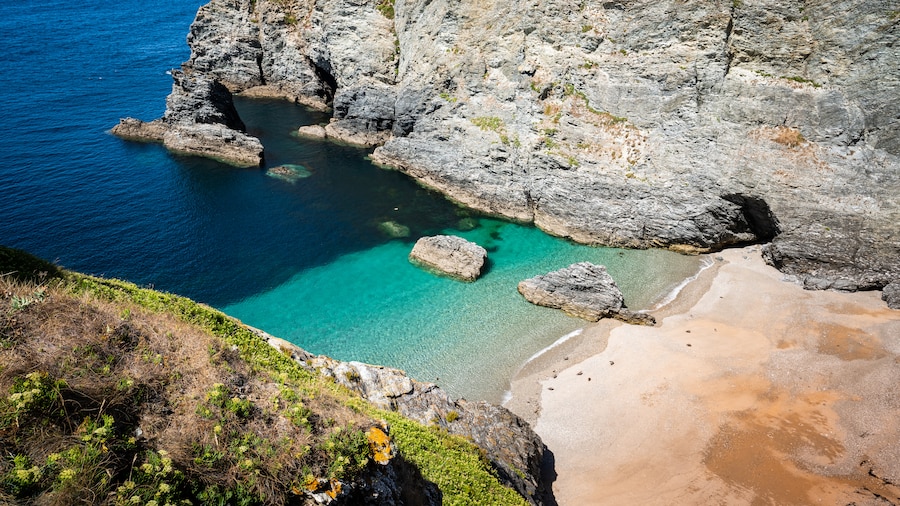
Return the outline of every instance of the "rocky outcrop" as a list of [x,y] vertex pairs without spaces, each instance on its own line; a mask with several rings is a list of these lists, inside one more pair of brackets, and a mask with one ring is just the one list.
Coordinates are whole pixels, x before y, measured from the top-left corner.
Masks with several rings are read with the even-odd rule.
[[306,368],[333,378],[335,382],[355,391],[381,409],[396,411],[405,416],[424,424],[434,424],[452,433],[466,438],[483,449],[496,471],[500,480],[517,491],[532,505],[554,504],[548,480],[541,474],[545,448],[541,440],[524,420],[502,407],[483,402],[471,402],[453,399],[436,385],[410,379],[403,371],[355,362],[341,362],[325,356],[315,356],[288,342],[253,328],[259,336]]
[[263,148],[259,140],[244,133],[244,125],[234,107],[231,93],[221,84],[205,76],[173,72],[174,83],[172,92],[167,99],[167,109],[163,118],[150,122],[145,122],[131,118],[122,119],[111,131],[115,135],[130,140],[160,142],[168,149],[175,152],[214,158],[239,166],[258,166],[262,163]]
[[571,315],[591,321],[597,321],[603,318],[615,318],[632,324],[655,325],[655,318],[650,314],[633,312],[625,308],[623,295],[605,267],[587,262],[581,262],[548,274],[527,279],[518,284],[518,290],[530,303],[562,310]]
[[319,107],[334,106],[327,136],[371,145],[384,142],[371,157],[378,163],[393,166],[470,207],[537,225],[546,231],[584,243],[631,247],[664,247],[684,251],[705,251],[748,242],[771,242],[766,259],[812,288],[878,289],[900,274],[900,212],[895,197],[900,189],[900,80],[898,30],[894,8],[880,0],[843,0],[814,6],[790,0],[697,3],[622,1],[618,2],[409,0],[395,2],[391,11],[378,8],[381,0],[213,0],[200,10],[188,36],[193,55],[184,67],[224,83],[230,90],[258,96],[281,96]]
[[900,309],[900,282],[892,282],[885,286],[882,293],[882,298],[891,309]]
[[414,264],[463,281],[474,281],[480,276],[487,258],[487,252],[483,247],[457,236],[439,235],[419,238],[409,255],[409,260]]

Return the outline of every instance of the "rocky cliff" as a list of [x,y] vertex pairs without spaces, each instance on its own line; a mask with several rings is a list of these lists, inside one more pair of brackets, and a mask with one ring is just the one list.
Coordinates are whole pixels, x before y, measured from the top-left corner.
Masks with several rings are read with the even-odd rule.
[[308,370],[325,376],[355,392],[378,408],[397,412],[424,425],[435,425],[452,434],[464,437],[480,447],[485,453],[500,481],[515,490],[531,505],[556,504],[550,487],[551,480],[542,469],[546,447],[527,422],[505,408],[485,402],[469,402],[463,399],[454,400],[437,385],[412,380],[401,370],[355,362],[342,362],[326,356],[313,355],[293,344],[253,328],[258,336]]
[[686,3],[678,1],[488,0],[213,0],[199,11],[188,38],[193,54],[184,69],[216,79],[236,93],[286,97],[314,107],[334,107],[327,135],[377,147],[372,158],[406,173],[473,208],[534,224],[550,233],[591,244],[701,251],[752,241],[771,241],[766,259],[812,288],[872,289],[897,278],[900,253],[900,99],[900,10],[889,0],[736,0]]
[[260,166],[263,158],[263,146],[259,140],[245,133],[245,126],[234,107],[232,93],[219,82],[202,74],[177,71],[173,73],[174,82],[172,91],[167,98],[167,109],[163,118],[148,123],[132,118],[124,118],[110,132],[115,135],[128,140],[159,142],[172,152],[213,158],[238,166]]

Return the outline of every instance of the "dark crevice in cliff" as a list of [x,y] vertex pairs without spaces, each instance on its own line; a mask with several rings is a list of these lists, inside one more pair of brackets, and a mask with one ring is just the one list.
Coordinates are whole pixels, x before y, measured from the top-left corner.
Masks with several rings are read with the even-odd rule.
[[759,197],[742,194],[732,194],[724,195],[720,198],[739,206],[743,217],[749,229],[753,234],[758,242],[768,242],[775,238],[781,231],[780,223],[765,200]]
[[734,55],[730,45],[731,43],[731,38],[734,27],[734,12],[732,9],[725,31],[724,47],[726,62],[725,68],[723,76],[727,76],[730,71]]
[[336,80],[330,71],[330,65],[327,61],[322,65],[316,61],[311,61],[312,66],[317,77],[321,85],[320,89],[317,91],[317,95],[327,103],[331,103],[337,90],[338,85]]
[[266,85],[267,83],[263,69],[262,61],[263,57],[261,53],[257,55],[256,60],[257,68],[259,73],[260,85]]

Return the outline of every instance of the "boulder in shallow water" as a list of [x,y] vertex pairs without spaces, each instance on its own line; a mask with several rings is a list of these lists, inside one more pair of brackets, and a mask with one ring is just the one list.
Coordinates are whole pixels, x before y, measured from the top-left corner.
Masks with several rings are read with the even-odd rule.
[[457,236],[440,235],[419,238],[409,256],[409,260],[416,265],[465,281],[474,281],[479,277],[486,261],[487,253],[483,247]]
[[614,318],[633,324],[655,325],[655,319],[649,314],[634,312],[626,309],[623,296],[617,285],[604,266],[582,261],[559,270],[525,280],[518,284],[518,290],[528,301],[538,305],[562,310],[571,315],[591,321],[597,321],[603,318]]
[[891,309],[900,309],[900,282],[895,281],[895,282],[890,283],[883,288],[882,295],[882,300],[884,300]]
[[318,139],[323,139],[327,137],[326,131],[324,126],[318,125],[308,125],[306,126],[302,126],[297,129],[297,134],[302,137]]
[[392,238],[402,238],[409,237],[411,233],[410,228],[395,221],[390,220],[379,223],[378,228],[385,235]]

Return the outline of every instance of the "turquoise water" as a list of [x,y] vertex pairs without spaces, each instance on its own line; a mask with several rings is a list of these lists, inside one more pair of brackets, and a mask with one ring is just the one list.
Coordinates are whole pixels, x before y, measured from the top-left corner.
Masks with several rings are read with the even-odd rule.
[[406,370],[414,378],[436,382],[455,396],[500,401],[513,373],[533,354],[586,323],[557,311],[532,305],[517,294],[518,281],[584,260],[605,264],[624,292],[628,306],[636,309],[649,308],[660,296],[697,270],[697,259],[657,250],[627,251],[577,246],[549,236],[533,228],[484,218],[477,229],[465,232],[450,228],[444,232],[460,235],[485,247],[489,251],[490,271],[472,284],[433,275],[411,265],[407,259],[411,244],[397,240],[360,252],[346,255],[328,264],[301,272],[278,287],[222,309],[228,313],[315,352],[340,359],[386,364]]
[[[498,399],[515,369],[531,355],[583,323],[555,312],[526,304],[515,291],[519,280],[584,259],[605,263],[622,286],[632,308],[646,307],[657,294],[692,273],[696,260],[664,252],[618,252],[573,246],[532,229],[487,219],[458,207],[396,172],[379,169],[365,160],[368,150],[296,138],[291,133],[300,125],[327,121],[327,116],[282,102],[239,100],[238,109],[251,132],[265,144],[266,166],[259,169],[238,169],[211,160],[173,155],[158,145],[125,142],[106,133],[124,115],[149,120],[162,116],[172,81],[167,71],[190,57],[185,35],[201,0],[115,1],[0,3],[0,27],[10,50],[4,54],[5,72],[0,75],[0,209],[0,244],[26,250],[71,269],[125,280],[186,296],[223,309],[268,332],[285,337],[314,352],[399,367],[424,380],[435,380],[458,396]],[[405,260],[416,238],[446,230],[466,236],[491,249],[492,270],[475,284],[463,284],[418,271]],[[293,178],[270,177],[265,170],[281,165],[302,166]],[[482,227],[459,233],[460,220],[476,220]]]

